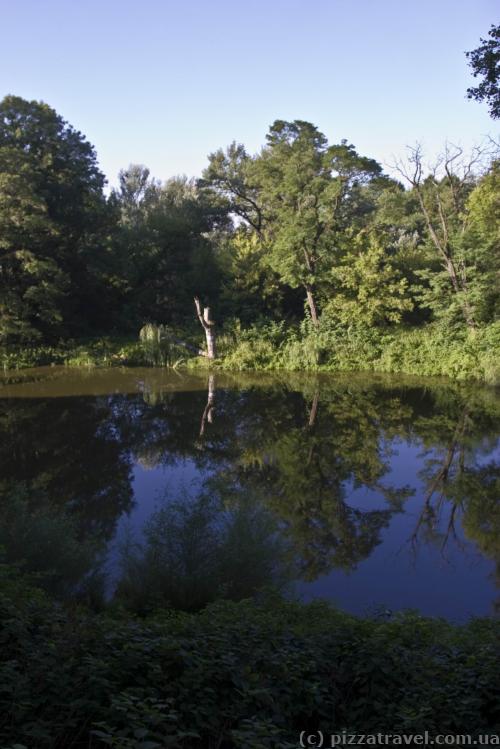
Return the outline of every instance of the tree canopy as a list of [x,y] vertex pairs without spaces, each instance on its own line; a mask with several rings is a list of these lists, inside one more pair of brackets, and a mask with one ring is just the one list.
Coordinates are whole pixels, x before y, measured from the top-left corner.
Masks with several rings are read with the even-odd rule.
[[488,34],[488,39],[481,38],[481,43],[479,47],[466,53],[474,76],[483,80],[476,86],[470,87],[467,91],[468,99],[474,99],[478,101],[484,101],[488,104],[491,117],[497,120],[500,116],[500,25],[492,25]]
[[0,339],[8,341],[12,338],[29,339],[54,336],[68,331],[70,318],[74,330],[78,329],[77,320],[92,320],[99,295],[100,276],[97,254],[102,250],[106,232],[106,203],[103,193],[104,177],[98,168],[95,151],[82,134],[75,130],[46,104],[8,95],[0,105]]
[[448,143],[430,168],[420,147],[410,148],[407,159],[396,164],[397,180],[385,174],[377,160],[361,154],[346,139],[334,144],[311,122],[275,120],[260,151],[253,155],[236,142],[211,154],[201,180],[178,175],[164,182],[155,179],[146,166],[133,164],[120,172],[118,186],[108,194],[92,145],[47,104],[8,95],[0,104],[0,344],[46,342],[107,333],[134,334],[147,323],[188,328],[195,325],[194,296],[212,308],[216,320],[246,325],[308,325],[314,330],[360,328],[367,330],[433,324],[474,329],[498,320],[500,292],[499,205],[498,155],[493,144],[482,145],[468,154]]

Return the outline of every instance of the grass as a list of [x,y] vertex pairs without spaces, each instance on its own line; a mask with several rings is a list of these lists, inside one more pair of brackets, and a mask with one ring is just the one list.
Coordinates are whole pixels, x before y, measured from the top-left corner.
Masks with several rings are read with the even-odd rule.
[[[287,326],[283,323],[257,324],[243,331],[236,322],[227,324],[218,336],[219,359],[213,365],[220,369],[242,371],[248,370],[267,371],[279,370],[339,372],[364,371],[425,376],[445,376],[459,380],[475,380],[494,385],[500,383],[500,322],[484,326],[472,334],[462,329],[450,330],[434,324],[419,328],[341,328],[324,322],[317,331],[307,321],[300,326]],[[211,364],[204,358],[191,355],[176,345],[158,345],[145,341],[104,337],[85,341],[66,341],[54,346],[18,347],[0,348],[0,365],[6,370],[53,364],[75,367],[136,366],[171,366],[206,367]],[[201,336],[192,330],[187,335],[177,331],[176,336],[199,344]]]
[[495,385],[500,383],[500,323],[494,323],[479,329],[473,335],[461,329],[449,330],[439,326],[427,326],[423,328],[341,328],[324,324],[317,330],[307,324],[289,329],[274,324],[254,327],[234,336],[232,345],[226,345],[226,353],[221,364],[225,368],[239,370],[270,370],[342,372],[364,371],[425,376],[446,376],[459,380],[475,380]]

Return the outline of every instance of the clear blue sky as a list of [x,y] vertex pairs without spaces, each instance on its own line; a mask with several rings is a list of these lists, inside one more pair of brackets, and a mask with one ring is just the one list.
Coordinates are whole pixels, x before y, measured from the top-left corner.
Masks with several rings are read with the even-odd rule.
[[500,0],[221,0],[0,0],[0,96],[9,93],[48,102],[95,145],[102,169],[114,184],[119,169],[133,163],[146,163],[154,176],[164,179],[174,174],[198,175],[204,167],[208,153],[237,139],[253,152],[262,145],[269,125],[274,119],[304,119],[315,123],[333,143],[345,137],[363,154],[386,162],[419,139],[432,154],[447,139],[468,146],[487,133],[498,134],[498,124],[489,119],[485,105],[465,100],[465,91],[471,80],[464,52],[478,46],[479,40],[500,17]]

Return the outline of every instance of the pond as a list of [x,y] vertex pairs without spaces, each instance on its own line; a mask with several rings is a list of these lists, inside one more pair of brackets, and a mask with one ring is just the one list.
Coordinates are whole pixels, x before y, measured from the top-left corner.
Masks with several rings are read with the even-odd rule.
[[55,596],[116,597],[140,610],[163,600],[190,610],[222,596],[236,599],[274,588],[302,600],[324,599],[349,612],[382,616],[407,608],[461,622],[472,616],[496,616],[500,610],[500,402],[496,389],[441,380],[352,375],[321,376],[234,374],[138,369],[79,370],[53,367],[6,373],[0,380],[0,543],[3,558],[39,575],[40,582]]

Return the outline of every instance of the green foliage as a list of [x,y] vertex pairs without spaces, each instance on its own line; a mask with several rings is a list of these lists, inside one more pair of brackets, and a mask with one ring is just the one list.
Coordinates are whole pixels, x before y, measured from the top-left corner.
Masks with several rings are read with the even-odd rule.
[[279,280],[278,275],[273,272],[266,260],[266,255],[257,234],[249,231],[243,227],[239,227],[232,235],[219,242],[217,255],[222,275],[221,297],[220,302],[221,312],[237,313],[240,320],[247,325],[263,315],[274,318],[284,315],[284,299],[286,288]]
[[409,295],[408,282],[396,266],[393,258],[387,253],[379,239],[374,233],[367,237],[361,233],[353,240],[353,248],[343,263],[332,269],[332,278],[337,281],[339,289],[324,306],[325,314],[345,325],[360,324],[368,327],[372,325],[401,322],[403,313],[413,310],[413,302]]
[[464,251],[473,267],[472,282],[473,303],[477,312],[478,320],[485,322],[500,319],[500,162],[494,161],[489,170],[482,178],[470,195],[467,202],[468,225],[463,240]]
[[101,338],[80,344],[76,343],[62,349],[62,363],[69,367],[100,367],[130,365],[141,365],[149,363],[144,348],[139,341],[125,342],[108,338]]
[[[0,153],[0,246],[2,265],[0,307],[0,332],[2,341],[40,339],[45,326],[56,326],[62,322],[61,307],[68,284],[68,277],[57,264],[56,260],[48,256],[50,244],[57,236],[57,229],[50,217],[43,199],[37,195],[35,186],[30,183],[29,165],[18,163],[17,153],[7,153],[6,147],[2,147]],[[38,319],[38,327],[34,326]]]
[[9,492],[7,496],[0,486],[0,496],[2,503],[2,523],[0,529],[0,559],[7,563],[13,563],[22,560],[22,569],[33,576],[43,589],[60,598],[75,594],[84,576],[92,570],[100,546],[91,539],[84,542],[79,538],[79,530],[75,519],[66,513],[61,513],[60,508],[47,502],[43,492],[28,491],[28,487],[22,485],[14,492]]
[[211,243],[207,238],[211,230],[225,219],[218,206],[211,203],[206,193],[192,180],[185,178],[173,178],[162,184],[150,179],[146,168],[133,165],[120,173],[120,190],[113,193],[112,200],[121,214],[114,235],[114,252],[121,302],[127,302],[118,320],[119,326],[137,327],[152,319],[165,323],[178,323],[193,317],[193,296],[198,295],[213,298],[219,293],[219,270],[215,263]]
[[252,159],[247,153],[243,145],[233,142],[225,152],[221,149],[209,155],[209,164],[203,175],[200,185],[214,195],[219,205],[225,206],[227,211],[236,215],[246,224],[252,227],[255,231],[260,232],[262,227],[262,212],[258,200],[258,189],[253,179],[252,172]]
[[[139,340],[134,340],[106,337],[77,342],[73,340],[62,341],[56,346],[36,346],[28,348],[24,346],[12,346],[0,347],[0,366],[6,371],[46,365],[64,365],[70,367],[150,366],[170,366],[179,365],[187,355],[186,351],[172,342],[169,336],[183,335],[182,332],[174,330],[167,326],[154,326],[149,324],[140,331],[152,330],[157,331],[148,338],[145,332]],[[161,329],[160,340],[157,338]]]
[[223,365],[229,369],[243,370],[250,369],[257,369],[261,370],[277,368],[276,354],[284,343],[288,334],[284,323],[266,323],[262,322],[244,330],[238,330],[238,334],[233,339],[229,351],[224,358]]
[[498,731],[500,695],[497,675],[498,622],[477,620],[462,628],[408,614],[387,621],[355,619],[320,603],[304,605],[271,599],[260,602],[218,603],[195,615],[163,611],[146,620],[66,611],[36,596],[18,580],[0,592],[1,637],[0,642],[0,741],[4,747],[15,742],[40,747],[69,746],[73,743],[133,748],[230,746],[283,748],[295,745],[301,730],[376,732],[389,729],[393,732],[486,733]]
[[0,342],[35,341],[67,333],[70,326],[82,330],[101,308],[102,278],[96,255],[102,248],[107,230],[106,203],[103,194],[104,178],[98,169],[95,152],[87,141],[46,104],[7,95],[0,104]]
[[146,361],[149,365],[156,366],[165,366],[172,364],[172,346],[169,340],[169,331],[167,327],[162,325],[158,326],[148,323],[139,331],[139,337]]
[[371,328],[359,326],[341,326],[324,316],[318,329],[306,321],[298,327],[289,329],[277,340],[267,334],[264,326],[253,327],[244,333],[222,362],[224,368],[240,370],[269,370],[273,369],[327,371],[372,371],[432,376],[446,376],[460,380],[473,379],[497,385],[500,381],[499,353],[500,349],[500,325],[496,323],[484,326],[471,333],[458,329],[451,334],[445,326],[435,325],[422,328]]
[[376,161],[358,155],[353,146],[344,141],[337,145],[329,146],[324,135],[311,123],[298,120],[291,122],[276,120],[267,134],[267,143],[258,156],[250,158],[242,146],[231,145],[226,152],[219,151],[212,155],[203,180],[240,218],[259,249],[255,254],[260,272],[267,267],[267,273],[283,285],[304,292],[314,320],[317,313],[317,290],[325,294],[330,286],[329,270],[340,261],[344,253],[346,232],[355,225],[359,227],[374,210],[376,194],[391,182],[381,176],[381,167]]
[[489,107],[489,111],[492,118],[500,118],[500,85],[499,81],[500,69],[500,25],[492,25],[489,31],[489,39],[481,39],[481,45],[476,49],[466,53],[474,76],[482,78],[478,86],[469,88],[467,92],[468,97],[481,101],[486,101]]
[[490,242],[497,246],[500,241],[500,162],[494,161],[489,171],[485,174],[469,197],[468,206],[471,226],[478,231],[482,242]]
[[[363,369],[471,377],[493,382],[498,378],[496,327],[500,310],[499,170],[493,147],[478,147],[467,159],[460,148],[446,145],[436,165],[426,173],[421,148],[410,149],[408,162],[397,166],[409,189],[383,175],[379,163],[359,154],[346,140],[332,146],[314,125],[303,120],[273,122],[262,151],[251,157],[240,143],[211,154],[202,181],[177,176],[163,183],[151,178],[148,168],[135,164],[120,173],[120,186],[106,199],[93,147],[48,105],[10,96],[0,103],[0,362],[4,369],[56,363],[78,366],[130,364],[206,366],[180,346],[180,340],[196,345],[193,295],[210,303],[218,336],[219,365],[236,369]],[[141,329],[142,341],[130,343]]]
[[[468,159],[459,148],[446,145],[435,166],[425,173],[420,146],[410,150],[408,162],[397,167],[410,186],[408,190],[383,175],[379,164],[358,154],[346,141],[331,146],[315,126],[305,121],[277,121],[271,126],[264,149],[252,158],[238,145],[212,155],[203,181],[241,220],[221,255],[225,264],[224,295],[226,309],[232,309],[228,301],[232,296],[234,314],[248,324],[252,312],[277,315],[279,308],[268,305],[268,284],[278,281],[279,299],[290,316],[299,316],[295,301],[286,296],[286,288],[304,293],[314,324],[321,309],[337,322],[358,326],[397,324],[402,321],[425,325],[430,318],[446,325],[474,327],[497,319],[499,296],[498,241],[493,224],[499,189],[495,177],[494,149],[485,146],[475,149]],[[225,253],[229,247],[233,254],[230,261]],[[476,188],[480,193],[469,201]]]
[[498,355],[500,343],[500,325],[495,323],[478,330],[476,333],[450,336],[450,331],[443,327],[437,327],[420,330],[414,330],[406,334],[402,332],[387,341],[379,360],[373,368],[382,371],[402,371],[412,374],[420,374],[426,376],[447,376],[460,380],[473,379],[480,380],[493,384],[500,382],[500,371]]
[[[324,371],[367,371],[410,374],[426,376],[445,376],[460,380],[475,380],[495,384],[500,383],[500,323],[484,325],[470,334],[460,328],[451,330],[443,325],[389,328],[339,325],[325,314],[318,329],[307,318],[299,325],[287,325],[283,322],[258,323],[248,328],[227,324],[219,339],[219,359],[216,367],[228,370],[246,371],[253,370]],[[32,348],[12,347],[0,348],[0,364],[6,371],[50,364],[61,364],[72,367],[141,366],[186,366],[190,368],[202,368],[207,362],[174,343],[148,341],[126,342],[110,339],[99,339],[82,344],[68,343],[56,348],[44,346]],[[175,331],[175,336],[191,338],[180,331]]]

